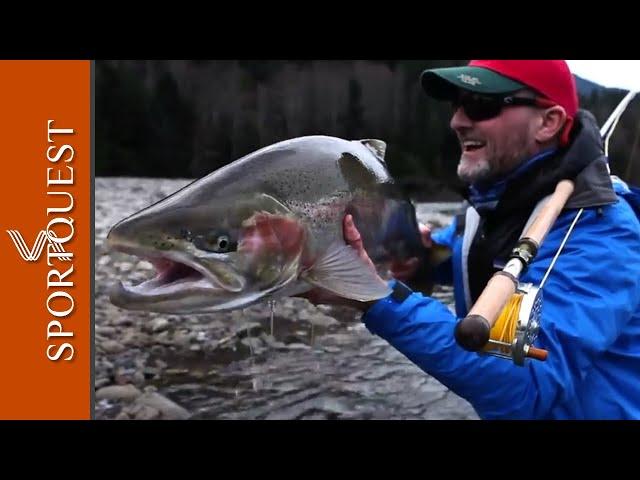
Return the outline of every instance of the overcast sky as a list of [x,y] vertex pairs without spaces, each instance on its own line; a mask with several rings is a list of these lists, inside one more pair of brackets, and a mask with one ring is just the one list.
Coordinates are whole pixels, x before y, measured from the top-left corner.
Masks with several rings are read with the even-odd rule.
[[567,60],[570,68],[573,73],[583,78],[600,84],[607,87],[612,87],[621,88],[629,90],[640,90],[640,60]]

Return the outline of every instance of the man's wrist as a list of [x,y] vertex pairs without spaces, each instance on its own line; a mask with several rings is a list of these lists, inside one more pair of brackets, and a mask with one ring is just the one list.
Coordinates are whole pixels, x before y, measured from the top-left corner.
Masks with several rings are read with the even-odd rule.
[[370,307],[374,305],[377,301],[378,300],[364,302],[355,300],[350,300],[344,303],[346,304],[346,305],[362,312],[363,314],[367,312]]
[[[399,304],[403,303],[410,295],[414,293],[412,289],[399,280],[392,279],[388,284],[392,291],[388,298],[389,298]],[[364,302],[356,301],[351,301],[353,302],[352,306],[366,314],[369,309],[380,300],[375,300],[373,301]]]

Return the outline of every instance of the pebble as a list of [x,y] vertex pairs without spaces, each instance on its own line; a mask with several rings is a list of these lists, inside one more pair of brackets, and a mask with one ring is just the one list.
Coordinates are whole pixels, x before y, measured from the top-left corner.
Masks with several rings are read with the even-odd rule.
[[156,392],[151,391],[147,391],[135,400],[136,405],[153,409],[160,413],[161,417],[164,419],[172,419],[176,420],[181,419],[187,419],[190,417],[190,413],[186,409],[169,399]]
[[166,318],[162,317],[158,317],[153,320],[151,324],[151,331],[155,333],[160,332],[165,330],[170,326],[169,322]]
[[115,385],[102,387],[96,391],[96,400],[123,400],[130,401],[135,399],[143,393],[139,390],[134,385],[128,384],[126,385]]
[[99,344],[103,350],[107,353],[119,353],[125,350],[125,347],[120,343],[114,340],[104,340]]

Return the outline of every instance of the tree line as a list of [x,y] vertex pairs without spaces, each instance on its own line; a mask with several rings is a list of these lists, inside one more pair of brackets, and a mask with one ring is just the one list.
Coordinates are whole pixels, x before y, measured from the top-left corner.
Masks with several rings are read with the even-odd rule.
[[[352,139],[379,138],[387,142],[387,162],[393,176],[422,198],[445,198],[451,186],[457,185],[456,168],[459,149],[455,136],[449,129],[450,106],[427,97],[420,88],[419,76],[424,69],[466,64],[467,60],[409,61],[387,60],[289,60],[285,61],[245,60],[208,61],[170,60],[96,61],[95,80],[95,170],[97,176],[133,176],[197,178],[264,146],[293,137],[320,134]],[[640,102],[638,98],[621,119],[610,145],[611,172],[640,185]],[[602,125],[626,91],[591,86],[580,93],[581,107],[590,110]]]

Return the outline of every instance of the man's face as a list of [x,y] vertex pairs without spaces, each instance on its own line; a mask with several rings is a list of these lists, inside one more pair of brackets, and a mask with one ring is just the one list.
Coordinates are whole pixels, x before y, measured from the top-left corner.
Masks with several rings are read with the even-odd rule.
[[[529,106],[512,106],[502,109],[498,115],[488,119],[480,120],[471,120],[463,107],[458,107],[454,113],[450,123],[459,140],[462,151],[458,168],[458,175],[462,181],[472,184],[479,182],[489,182],[497,177],[510,171],[537,152],[539,148],[535,140],[536,120],[540,118],[540,110]],[[532,98],[532,95],[522,92],[513,95]],[[464,91],[461,95],[467,95]]]

